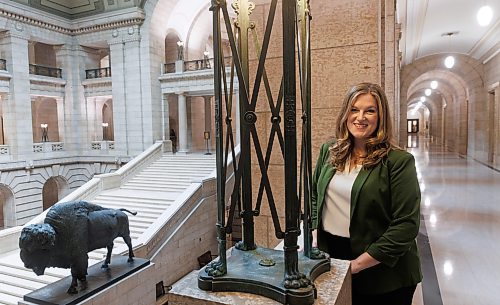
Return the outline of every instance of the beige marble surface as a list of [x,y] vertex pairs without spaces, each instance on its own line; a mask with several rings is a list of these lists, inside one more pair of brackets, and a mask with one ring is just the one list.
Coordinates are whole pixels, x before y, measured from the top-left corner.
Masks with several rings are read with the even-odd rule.
[[[190,273],[174,284],[169,292],[167,297],[169,305],[267,305],[277,305],[281,303],[265,297],[248,293],[232,292],[209,292],[199,289],[197,283],[199,270],[195,270]],[[317,298],[313,305],[351,305],[351,276],[348,261],[331,259],[331,270],[319,276],[314,282],[317,289]]]

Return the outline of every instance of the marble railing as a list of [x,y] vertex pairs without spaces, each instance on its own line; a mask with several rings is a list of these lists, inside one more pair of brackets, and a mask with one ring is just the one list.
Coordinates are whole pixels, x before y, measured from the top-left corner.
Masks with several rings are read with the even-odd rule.
[[18,248],[18,246],[20,234],[22,230],[22,226],[16,226],[16,227],[0,230],[0,254],[12,251]]
[[115,148],[115,142],[113,141],[92,141],[91,144],[91,149],[94,150],[114,150]]
[[42,143],[34,143],[33,146],[33,152],[37,153],[42,152],[51,152],[60,151],[64,150],[64,143],[62,142],[44,142]]
[[10,154],[9,147],[8,145],[0,145],[0,155],[6,155]]
[[[79,200],[91,200],[95,197],[102,191],[108,189],[118,187],[129,180],[134,175],[148,165],[160,157],[161,157],[163,142],[158,142],[113,173],[96,175],[89,181],[59,201],[59,202],[63,202]],[[41,223],[45,217],[47,210],[30,221],[29,224]]]

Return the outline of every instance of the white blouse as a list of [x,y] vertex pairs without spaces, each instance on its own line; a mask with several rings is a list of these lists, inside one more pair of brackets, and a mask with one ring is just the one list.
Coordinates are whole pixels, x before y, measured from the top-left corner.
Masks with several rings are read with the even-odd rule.
[[322,214],[322,219],[323,229],[330,234],[345,237],[350,237],[349,231],[350,217],[350,207],[352,187],[357,176],[362,167],[360,164],[349,172],[345,171],[343,172],[337,171],[331,180],[327,189],[325,197],[325,201]]

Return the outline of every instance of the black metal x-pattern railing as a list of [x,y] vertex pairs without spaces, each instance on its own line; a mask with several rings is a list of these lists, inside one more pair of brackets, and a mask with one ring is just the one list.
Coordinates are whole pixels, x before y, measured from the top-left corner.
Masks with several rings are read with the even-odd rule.
[[[233,25],[233,21],[229,16],[226,0],[212,0],[214,44],[214,58],[216,151],[217,167],[217,180],[219,260],[211,264],[206,270],[211,276],[221,276],[227,272],[226,257],[226,234],[231,234],[234,215],[238,209],[243,221],[243,240],[235,247],[242,250],[251,250],[256,248],[253,229],[254,217],[259,215],[265,191],[271,213],[276,237],[284,240],[285,264],[284,284],[286,288],[299,288],[309,285],[309,281],[298,270],[297,238],[300,233],[299,225],[302,209],[307,243],[309,243],[310,219],[309,213],[311,178],[310,71],[310,54],[309,23],[310,17],[307,0],[287,0],[282,2],[283,24],[283,77],[277,97],[274,98],[265,67],[265,63],[277,7],[277,0],[271,0],[267,22],[261,47],[254,24],[248,20],[253,7],[249,1],[233,1],[233,7],[238,15],[238,21]],[[235,71],[238,79],[239,87],[241,122],[240,126],[241,140],[241,152],[238,161],[232,163],[235,174],[234,188],[231,193],[229,211],[226,219],[225,204],[227,161],[230,154],[235,161],[232,112],[233,102],[233,79]],[[284,160],[285,210],[285,231],[282,230],[268,173],[273,145],[276,138]],[[263,83],[271,115],[271,128],[267,143],[267,150],[263,152],[259,135],[255,124],[257,120],[256,107],[260,88]],[[296,94],[296,49],[298,54],[302,110],[302,145],[300,175],[297,174]],[[252,37],[258,58],[257,69],[252,92],[250,92],[248,45],[249,32]],[[229,78],[227,78],[222,45],[221,28],[221,14],[223,19],[233,59]],[[260,176],[259,188],[255,206],[252,199],[251,153],[252,149],[257,159]],[[306,255],[310,255],[310,246],[306,245]],[[284,133],[280,125],[283,117]],[[228,84],[225,79],[231,80]]]

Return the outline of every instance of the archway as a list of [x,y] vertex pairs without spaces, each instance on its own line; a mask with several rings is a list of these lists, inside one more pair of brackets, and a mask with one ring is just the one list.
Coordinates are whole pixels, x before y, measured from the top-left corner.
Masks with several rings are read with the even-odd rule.
[[165,63],[169,64],[170,63],[174,63],[178,58],[178,48],[177,43],[182,39],[180,39],[178,34],[174,32],[170,32],[165,38]]
[[[481,143],[477,143],[478,135],[479,120],[474,120],[480,113],[479,109],[484,97],[484,86],[481,76],[476,69],[480,64],[474,59],[468,56],[460,54],[456,55],[457,63],[453,69],[446,69],[442,63],[442,55],[437,54],[422,58],[404,67],[401,74],[400,113],[405,116],[410,102],[418,96],[424,96],[425,89],[430,88],[431,81],[436,80],[439,84],[438,88],[432,90],[432,94],[428,100],[436,111],[432,112],[430,120],[433,128],[437,128],[441,132],[431,131],[449,150],[454,151],[462,155],[476,156]],[[406,139],[406,119],[402,117],[400,128],[400,140]]]
[[68,193],[69,187],[66,179],[60,176],[52,177],[48,179],[44,185],[42,190],[42,194],[43,210],[45,210],[49,208],[61,199]]
[[15,216],[14,199],[14,195],[11,189],[6,185],[0,184],[0,229],[3,229],[15,226],[16,225]]

